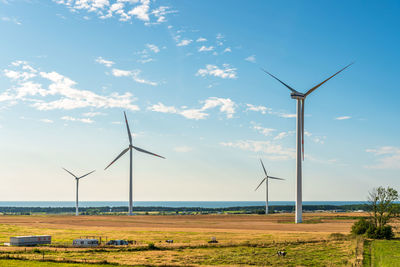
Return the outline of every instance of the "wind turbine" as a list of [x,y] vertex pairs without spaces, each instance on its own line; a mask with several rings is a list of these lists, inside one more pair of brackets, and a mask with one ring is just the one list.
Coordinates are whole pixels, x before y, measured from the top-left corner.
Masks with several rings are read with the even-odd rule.
[[124,114],[128,135],[130,145],[120,153],[105,169],[105,170],[109,167],[115,162],[129,150],[130,152],[130,167],[129,188],[129,215],[134,215],[132,214],[133,204],[133,195],[132,190],[133,186],[132,179],[132,164],[133,158],[132,149],[134,149],[140,152],[146,153],[151,155],[165,159],[164,157],[145,150],[138,147],[132,145],[132,138],[129,126],[126,115],[125,111]]
[[265,214],[268,215],[268,179],[285,180],[285,179],[275,177],[271,176],[268,176],[267,172],[261,159],[260,160],[265,176],[261,182],[260,183],[255,190],[256,191],[262,184],[265,180],[266,188],[266,209]]
[[304,94],[297,91],[276,77],[270,73],[263,69],[262,70],[269,75],[278,81],[286,87],[291,91],[291,98],[297,100],[297,114],[296,133],[297,137],[296,146],[296,200],[295,223],[302,223],[302,165],[301,161],[302,155],[304,161],[304,109],[305,101],[306,97],[326,82],[353,64],[351,63],[346,66],[325,80],[311,88]]
[[82,178],[83,178],[89,175],[94,172],[96,171],[94,170],[82,176],[78,177],[71,172],[64,168],[63,169],[74,177],[75,177],[76,183],[76,216],[79,216],[79,212],[78,199],[79,180]]

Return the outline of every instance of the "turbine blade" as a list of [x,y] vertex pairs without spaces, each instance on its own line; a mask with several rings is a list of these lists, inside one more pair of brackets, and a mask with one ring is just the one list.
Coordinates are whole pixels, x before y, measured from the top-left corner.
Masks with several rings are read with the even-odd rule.
[[305,99],[302,99],[302,109],[301,113],[302,119],[302,124],[301,128],[302,134],[301,139],[302,143],[301,147],[302,145],[302,152],[303,162],[304,160],[304,109]]
[[282,81],[267,71],[261,68],[262,72],[263,71],[278,81],[294,93],[298,93],[297,91]]
[[129,126],[127,119],[127,117],[125,112],[124,110],[124,115],[127,129],[129,140],[131,146],[132,144],[132,138]]
[[61,168],[63,169],[70,174],[76,178],[79,178],[76,176],[72,173],[66,169],[65,168]]
[[266,179],[265,177],[257,187],[255,190],[256,191],[262,184]]
[[145,150],[135,146],[130,146],[132,147],[136,150],[140,152],[146,153],[151,155],[165,159],[165,157],[161,156],[151,152]]
[[267,172],[261,159],[260,160],[261,164],[263,169],[266,176],[268,176]]
[[103,170],[105,170],[115,162],[122,156],[131,148],[129,147],[127,148],[120,153],[108,166]]
[[79,179],[83,178],[89,175],[94,172],[96,171],[94,170],[78,178]]
[[355,64],[353,63],[355,62],[351,63],[346,66],[328,78],[322,82],[318,84],[306,92],[304,96],[306,97],[319,87],[332,78],[347,68],[353,64]]
[[271,179],[281,180],[285,180],[286,179],[274,177],[270,176],[267,177]]

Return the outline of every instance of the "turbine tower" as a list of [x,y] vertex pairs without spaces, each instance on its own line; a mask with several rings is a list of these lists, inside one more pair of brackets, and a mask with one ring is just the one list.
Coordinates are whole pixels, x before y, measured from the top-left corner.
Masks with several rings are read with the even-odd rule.
[[302,223],[302,157],[304,161],[304,109],[305,101],[306,97],[326,82],[353,64],[351,63],[346,66],[325,80],[311,88],[304,94],[297,91],[276,77],[270,73],[263,69],[262,70],[269,75],[278,81],[286,87],[291,91],[291,98],[297,100],[297,109],[296,136],[297,134],[296,141],[296,196],[295,223]]
[[89,175],[94,172],[96,171],[94,170],[82,176],[78,177],[71,172],[64,168],[63,169],[74,177],[75,177],[76,183],[76,216],[79,216],[79,211],[78,198],[79,182],[80,179],[85,177]]
[[260,160],[265,176],[261,182],[260,183],[255,190],[256,191],[262,184],[265,180],[266,188],[266,207],[265,214],[268,215],[268,179],[285,180],[285,179],[269,176],[268,175],[263,163],[261,159]]
[[129,142],[129,146],[120,153],[105,169],[105,170],[109,167],[121,157],[129,150],[130,152],[130,166],[129,187],[129,215],[134,215],[132,214],[133,204],[133,193],[132,188],[133,190],[132,171],[132,164],[133,158],[132,149],[134,149],[140,152],[146,153],[151,155],[165,159],[165,158],[161,156],[145,150],[138,147],[132,145],[132,138],[129,126],[126,115],[125,111],[124,114],[128,134]]

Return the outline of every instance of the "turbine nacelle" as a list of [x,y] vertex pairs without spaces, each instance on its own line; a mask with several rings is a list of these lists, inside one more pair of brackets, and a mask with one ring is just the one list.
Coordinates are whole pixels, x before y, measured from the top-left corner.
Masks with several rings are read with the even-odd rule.
[[291,98],[294,99],[299,100],[303,100],[307,97],[303,94],[298,92],[294,93],[295,92],[291,93]]

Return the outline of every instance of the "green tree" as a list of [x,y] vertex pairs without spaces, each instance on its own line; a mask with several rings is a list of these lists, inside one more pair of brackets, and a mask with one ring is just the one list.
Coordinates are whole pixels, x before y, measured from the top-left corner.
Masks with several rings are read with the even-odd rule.
[[385,188],[383,187],[379,187],[373,189],[369,194],[368,201],[371,209],[370,214],[371,219],[375,227],[378,228],[385,226],[390,220],[392,218],[396,215],[397,208],[394,202],[398,200],[399,196],[398,192],[394,189],[389,187]]

